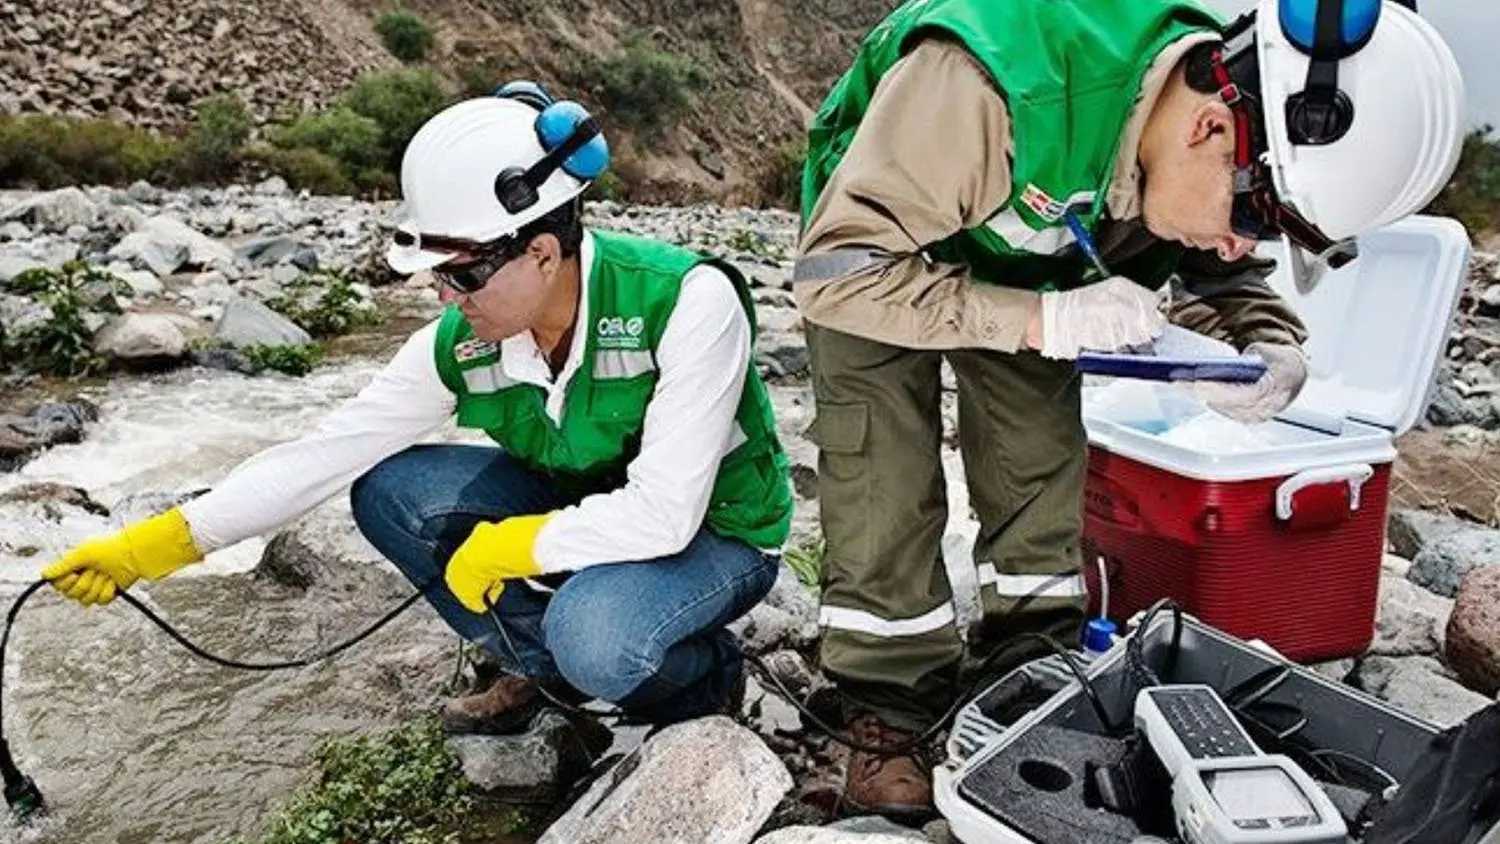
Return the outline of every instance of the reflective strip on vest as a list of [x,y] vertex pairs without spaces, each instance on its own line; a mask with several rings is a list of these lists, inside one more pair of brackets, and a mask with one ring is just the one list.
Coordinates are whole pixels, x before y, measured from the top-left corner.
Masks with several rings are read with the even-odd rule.
[[1072,598],[1085,597],[1087,593],[1085,582],[1081,574],[1075,571],[1053,574],[1036,574],[1020,575],[999,573],[993,563],[986,563],[978,566],[978,580],[980,587],[993,586],[999,596],[1023,598]]
[[478,394],[493,393],[515,384],[514,380],[506,375],[501,364],[497,362],[488,366],[479,367],[463,370],[462,374],[467,389],[470,394]]
[[1012,249],[1023,250],[1036,254],[1051,255],[1060,251],[1074,240],[1071,232],[1065,227],[1051,227],[1038,230],[1031,228],[1014,208],[1007,208],[992,217],[985,223],[985,227],[1003,239]]
[[866,611],[838,607],[824,606],[820,609],[819,622],[821,626],[868,634],[886,638],[921,635],[940,630],[954,623],[956,615],[952,603],[944,603],[933,610],[920,616],[903,619],[883,619]]
[[596,352],[592,374],[594,379],[628,379],[656,370],[653,354],[650,350],[604,350]]

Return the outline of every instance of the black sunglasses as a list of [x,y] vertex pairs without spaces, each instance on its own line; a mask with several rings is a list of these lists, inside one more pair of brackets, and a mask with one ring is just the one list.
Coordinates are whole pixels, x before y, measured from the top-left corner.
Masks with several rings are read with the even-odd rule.
[[479,292],[500,269],[516,257],[506,252],[498,252],[479,256],[477,259],[461,266],[440,265],[432,269],[432,273],[440,282],[461,294],[470,295]]

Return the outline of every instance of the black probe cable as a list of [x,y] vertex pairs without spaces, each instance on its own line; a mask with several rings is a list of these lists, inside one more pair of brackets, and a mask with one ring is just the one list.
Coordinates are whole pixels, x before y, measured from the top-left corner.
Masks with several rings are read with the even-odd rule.
[[[175,641],[197,657],[224,667],[250,671],[273,671],[303,667],[332,658],[368,638],[392,621],[421,599],[439,578],[433,578],[362,632],[328,650],[301,658],[269,662],[253,663],[215,655],[189,640],[128,591],[120,590],[116,595],[138,611]],[[15,763],[5,736],[3,711],[4,666],[12,631],[19,611],[36,592],[50,583],[45,579],[39,579],[27,587],[12,604],[7,614],[3,633],[0,637],[0,776],[4,785],[4,795],[16,819],[22,821],[39,812],[45,812],[44,800],[33,780],[21,772]]]

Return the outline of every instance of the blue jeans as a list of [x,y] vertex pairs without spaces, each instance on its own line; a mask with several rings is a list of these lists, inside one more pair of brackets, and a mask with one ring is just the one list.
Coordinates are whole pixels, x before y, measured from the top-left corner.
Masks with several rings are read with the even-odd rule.
[[556,590],[550,594],[516,579],[506,584],[494,616],[470,612],[459,603],[441,578],[445,563],[479,521],[542,513],[577,502],[584,492],[530,469],[495,447],[423,444],[388,457],[354,482],[351,491],[353,517],[364,536],[418,587],[427,587],[427,600],[459,635],[485,648],[508,672],[545,681],[561,679],[588,696],[615,703],[632,716],[662,724],[714,712],[742,679],[742,657],[727,626],[764,598],[776,579],[778,560],[747,544],[701,529],[685,550],[661,559],[595,565],[573,573],[537,578]]

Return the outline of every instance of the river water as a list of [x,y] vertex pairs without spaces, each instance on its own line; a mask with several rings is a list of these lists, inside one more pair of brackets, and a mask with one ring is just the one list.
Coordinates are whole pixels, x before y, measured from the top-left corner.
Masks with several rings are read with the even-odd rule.
[[[0,830],[2,841],[204,844],[259,832],[273,810],[312,773],[311,752],[320,737],[392,727],[437,704],[454,669],[457,640],[423,602],[368,641],[330,662],[288,672],[254,673],[218,668],[189,655],[122,601],[87,610],[44,589],[21,612],[5,667],[4,715],[8,738],[22,770],[34,777],[49,802],[51,817],[32,830]],[[89,396],[101,413],[82,443],[53,448],[15,473],[0,476],[0,498],[24,484],[47,482],[76,486],[113,511],[111,519],[56,503],[0,502],[0,607],[36,577],[40,567],[78,540],[147,514],[171,496],[207,487],[250,453],[308,430],[337,402],[359,390],[380,364],[352,358],[325,366],[306,378],[258,377],[195,369],[157,376],[118,378]],[[255,662],[299,656],[354,634],[410,593],[407,584],[356,532],[341,494],[299,521],[298,536],[322,558],[344,561],[304,593],[249,576],[265,545],[250,539],[158,584],[140,584],[132,590],[192,639],[214,652]]]

